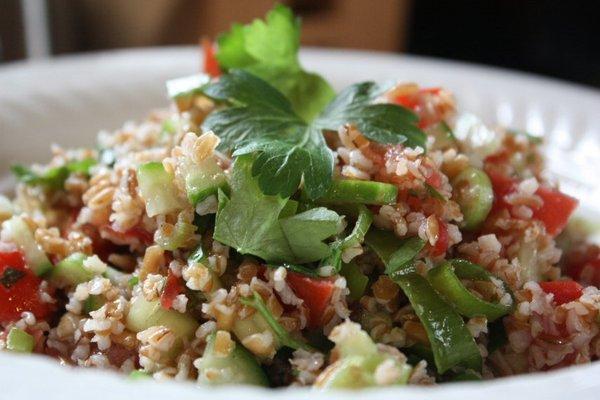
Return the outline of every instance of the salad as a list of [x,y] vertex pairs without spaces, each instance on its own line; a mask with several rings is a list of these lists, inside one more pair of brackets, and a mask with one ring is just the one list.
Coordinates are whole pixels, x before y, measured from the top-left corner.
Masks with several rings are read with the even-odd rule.
[[588,240],[587,233],[569,221],[579,202],[561,191],[544,173],[539,138],[520,131],[488,126],[474,115],[458,113],[453,94],[440,87],[423,87],[410,83],[359,82],[336,93],[323,76],[304,70],[299,61],[300,22],[287,7],[278,4],[263,19],[232,27],[215,41],[203,41],[204,72],[166,82],[171,108],[152,112],[142,124],[127,123],[115,132],[99,132],[96,147],[81,150],[52,146],[52,158],[46,165],[12,166],[18,182],[13,200],[0,195],[0,350],[45,355],[71,366],[108,368],[136,379],[194,381],[201,385],[310,386],[321,389],[352,389],[396,385],[428,385],[467,380],[484,380],[593,362],[600,354],[600,248]]

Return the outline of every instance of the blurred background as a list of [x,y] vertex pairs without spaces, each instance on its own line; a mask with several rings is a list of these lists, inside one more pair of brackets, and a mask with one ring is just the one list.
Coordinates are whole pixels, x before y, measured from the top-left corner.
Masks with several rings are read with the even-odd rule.
[[[432,56],[500,66],[551,76],[600,87],[600,27],[597,1],[523,0],[463,0],[451,1],[429,0],[284,0],[303,20],[303,45],[365,49]],[[213,37],[230,26],[231,21],[246,22],[263,15],[275,2],[268,0],[0,0],[0,63],[29,58],[43,58],[57,55],[131,47],[195,44],[203,36]]]

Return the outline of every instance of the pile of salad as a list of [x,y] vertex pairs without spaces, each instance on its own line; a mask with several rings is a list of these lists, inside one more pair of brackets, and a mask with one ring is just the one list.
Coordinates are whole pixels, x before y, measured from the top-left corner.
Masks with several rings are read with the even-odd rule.
[[52,148],[52,158],[47,165],[13,166],[17,182],[14,199],[0,198],[0,350],[51,356],[70,366],[110,368],[136,378],[173,379],[206,385],[313,386],[319,388],[355,388],[489,379],[592,362],[600,356],[600,249],[588,241],[586,231],[568,222],[579,202],[561,191],[544,175],[539,138],[520,131],[488,126],[476,116],[457,112],[453,95],[443,88],[423,88],[415,84],[360,82],[336,93],[324,77],[305,71],[299,61],[300,22],[286,6],[277,5],[261,20],[234,26],[215,41],[203,41],[204,73],[166,82],[172,107],[152,112],[142,124],[128,123],[114,132],[99,132],[97,146],[87,149]]

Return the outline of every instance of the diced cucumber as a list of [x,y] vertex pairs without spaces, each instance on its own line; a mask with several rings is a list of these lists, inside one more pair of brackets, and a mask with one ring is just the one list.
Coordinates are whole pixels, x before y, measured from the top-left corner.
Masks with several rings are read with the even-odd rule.
[[141,195],[146,204],[146,209],[148,216],[153,217],[160,214],[166,214],[184,208],[182,202],[178,197],[176,188],[172,176],[167,173],[161,163],[157,162],[149,162],[138,167],[138,183]]
[[337,204],[352,203],[378,205],[395,204],[398,193],[397,187],[391,184],[379,182],[345,179],[333,181],[331,187],[325,195],[317,200],[317,202],[329,204]]
[[269,382],[267,376],[254,356],[238,343],[234,342],[234,347],[228,355],[224,355],[217,351],[215,347],[216,337],[218,333],[213,333],[207,339],[207,345],[198,367],[198,382],[202,384],[219,385],[228,384],[268,386]]
[[397,378],[389,384],[406,384],[413,368],[405,362],[400,362],[391,355],[380,350],[370,337],[358,324],[351,322],[346,322],[334,329],[330,338],[336,345],[332,352],[339,356],[339,360],[326,368],[316,379],[315,386],[321,388],[362,388],[376,385],[375,373],[378,367],[384,362],[391,363],[398,373]]
[[[262,333],[265,331],[272,331],[268,323],[262,316],[260,313],[256,312],[249,317],[244,319],[237,319],[233,326],[232,331],[240,342],[250,335],[258,333]],[[273,333],[273,337],[275,341],[275,348],[279,350],[280,346],[277,340],[277,336]]]
[[6,345],[8,350],[16,352],[27,353],[31,353],[35,345],[35,341],[33,337],[29,334],[23,330],[13,326],[10,330],[7,336]]
[[162,308],[159,301],[147,301],[142,296],[138,296],[132,302],[126,320],[126,325],[128,329],[134,332],[140,332],[153,326],[164,326],[168,328],[178,337],[182,339],[191,339],[199,325],[195,319],[187,314],[183,314],[173,310],[169,310]]
[[315,386],[322,388],[355,389],[374,386],[375,382],[372,374],[365,370],[363,365],[364,361],[364,357],[349,357],[337,361],[329,366],[317,379]]
[[491,181],[485,172],[475,167],[468,167],[452,180],[453,192],[453,198],[459,205],[463,214],[464,219],[462,228],[468,230],[473,230],[478,228],[486,219],[493,205],[494,197]]
[[74,253],[69,256],[58,263],[53,269],[50,276],[50,280],[58,287],[62,288],[68,286],[73,286],[90,280],[94,277],[94,273],[84,268],[83,263],[88,256],[82,253]]
[[199,164],[190,164],[184,169],[186,191],[188,199],[194,206],[211,195],[216,195],[219,189],[226,191],[228,186],[226,175],[213,157],[208,157]]
[[142,380],[151,378],[151,376],[148,372],[141,370],[132,370],[128,376],[129,380]]
[[2,240],[14,243],[20,248],[24,255],[27,266],[39,277],[49,271],[53,267],[47,256],[38,245],[31,230],[25,221],[20,216],[15,216],[2,223]]
[[160,234],[157,236],[155,236],[156,243],[162,247],[163,249],[171,251],[184,247],[189,244],[190,240],[193,236],[197,228],[194,224],[189,223],[179,219],[176,223],[174,227],[173,232],[168,236],[164,236]]
[[102,307],[105,303],[106,302],[104,298],[102,296],[98,295],[91,295],[85,300],[84,305],[84,310],[86,314],[90,314],[89,313],[97,310]]

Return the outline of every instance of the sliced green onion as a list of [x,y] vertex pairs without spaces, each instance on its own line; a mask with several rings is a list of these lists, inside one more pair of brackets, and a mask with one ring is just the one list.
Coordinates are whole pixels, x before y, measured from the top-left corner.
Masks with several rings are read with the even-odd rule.
[[287,270],[294,272],[311,277],[316,278],[320,277],[317,270],[306,267],[306,266],[295,264],[283,263],[285,264],[280,265],[266,264],[267,267],[274,269],[278,268],[281,266]]
[[453,198],[459,205],[463,214],[464,219],[462,228],[468,230],[475,230],[485,221],[492,207],[494,199],[494,195],[491,181],[485,172],[477,168],[469,167],[463,171],[452,180],[453,192]]
[[478,297],[466,288],[461,281],[463,279],[475,280],[492,282],[492,279],[496,279],[491,274],[481,267],[464,260],[457,259],[455,260],[447,261],[429,271],[427,276],[433,288],[461,314],[469,318],[477,316],[485,316],[489,321],[493,321],[511,312],[514,307],[514,301],[509,287],[503,282],[503,288],[505,292],[511,295],[511,301],[509,305],[505,305],[498,302],[492,302],[486,301]]

